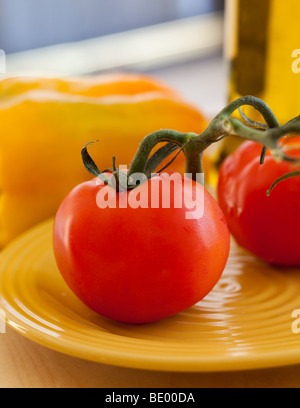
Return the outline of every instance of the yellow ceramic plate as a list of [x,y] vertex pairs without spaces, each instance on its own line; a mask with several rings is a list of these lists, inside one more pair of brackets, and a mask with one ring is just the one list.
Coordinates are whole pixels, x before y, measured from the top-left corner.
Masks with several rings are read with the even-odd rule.
[[223,276],[213,291],[202,301],[193,307],[175,316],[156,323],[144,325],[131,325],[121,324],[101,317],[84,306],[71,292],[61,277],[55,263],[51,243],[53,222],[49,221],[23,235],[5,249],[0,257],[0,306],[4,311],[9,325],[24,336],[45,346],[70,355],[102,363],[128,367],[158,370],[179,371],[225,371],[280,366],[300,363],[300,334],[293,333],[292,328],[293,321],[292,312],[296,309],[300,309],[300,270],[279,270],[268,266],[233,245],[229,261]]

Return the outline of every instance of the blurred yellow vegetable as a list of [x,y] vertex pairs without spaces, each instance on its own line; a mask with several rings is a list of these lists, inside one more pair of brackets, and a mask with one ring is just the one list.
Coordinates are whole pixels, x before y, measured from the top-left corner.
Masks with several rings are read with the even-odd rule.
[[138,93],[154,91],[162,91],[179,96],[177,91],[155,78],[145,75],[130,73],[116,73],[114,74],[106,74],[90,76],[63,78],[49,77],[32,77],[28,76],[16,77],[8,77],[0,82],[0,94],[2,99],[6,97],[14,96],[32,90],[48,90],[77,95],[99,97],[111,95],[133,95]]
[[[202,132],[207,124],[200,111],[182,99],[175,91],[153,79],[135,74],[122,74],[118,75],[77,79],[9,78],[0,82],[0,121],[1,127],[0,150],[0,186],[1,190],[0,221],[0,246],[4,246],[15,237],[32,226],[54,215],[60,203],[68,192],[76,185],[90,178],[81,161],[81,150],[85,143],[99,139],[100,143],[90,147],[94,159],[101,170],[112,167],[112,156],[116,156],[118,165],[129,165],[143,137],[156,130],[163,128],[170,128],[183,132]],[[179,157],[172,168],[179,171],[184,171],[184,160]],[[210,160],[204,159],[204,168],[208,169]]]

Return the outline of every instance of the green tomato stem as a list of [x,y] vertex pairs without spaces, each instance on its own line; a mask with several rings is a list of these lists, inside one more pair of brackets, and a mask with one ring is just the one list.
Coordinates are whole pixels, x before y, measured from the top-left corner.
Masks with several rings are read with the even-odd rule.
[[[202,160],[203,152],[211,145],[230,135],[238,136],[243,139],[257,142],[262,144],[261,164],[263,164],[266,152],[268,147],[277,160],[284,160],[300,164],[299,159],[287,155],[279,143],[281,138],[291,133],[300,134],[300,115],[283,126],[280,126],[274,114],[265,102],[258,98],[251,96],[245,96],[234,101],[224,108],[211,122],[204,132],[199,135],[192,133],[182,133],[172,129],[159,130],[145,137],[141,142],[138,150],[132,161],[127,175],[119,173],[115,165],[115,159],[113,163],[113,172],[117,177],[118,181],[120,174],[125,181],[121,183],[118,182],[116,188],[122,187],[122,190],[135,187],[130,185],[130,179],[133,174],[140,173],[144,174],[148,180],[160,164],[175,151],[180,149],[176,156],[162,169],[165,169],[176,158],[180,151],[183,151],[186,159],[186,173],[190,174],[192,179],[197,180],[197,175],[203,173],[202,164]],[[236,110],[240,110],[244,106],[251,106],[259,112],[263,117],[266,124],[255,122],[242,113],[241,116],[245,123],[231,116]],[[101,178],[107,184],[111,183],[106,176],[99,170],[87,152],[86,145],[82,151],[82,155],[85,167],[91,173]],[[150,155],[155,146],[161,143],[167,143],[151,156]]]
[[148,161],[155,162],[152,156],[149,160],[149,155],[156,144],[163,142],[168,142],[164,152],[162,148],[158,155],[161,161],[170,154],[169,151],[174,150],[174,146],[182,149],[185,155],[186,161],[186,173],[191,174],[192,179],[196,179],[196,175],[203,172],[202,165],[202,156],[204,151],[213,143],[230,134],[234,134],[249,140],[258,140],[264,145],[264,133],[251,134],[251,130],[256,130],[249,126],[243,125],[240,121],[236,122],[231,116],[235,111],[245,105],[252,106],[262,114],[269,128],[274,128],[280,126],[271,109],[260,99],[250,96],[245,96],[234,101],[222,110],[212,121],[205,131],[199,135],[192,133],[181,133],[171,130],[160,130],[149,135],[144,138],[133,160],[129,170],[129,176],[137,172],[145,173]]

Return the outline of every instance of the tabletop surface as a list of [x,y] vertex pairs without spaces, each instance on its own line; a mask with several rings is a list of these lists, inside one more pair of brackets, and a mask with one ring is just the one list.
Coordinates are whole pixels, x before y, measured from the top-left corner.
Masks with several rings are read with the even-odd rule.
[[[15,332],[7,324],[5,333],[0,334],[0,388],[116,388],[120,387],[127,388],[183,388],[187,387],[196,388],[226,388],[230,387],[241,388],[261,387],[266,388],[296,388],[300,387],[300,365],[280,368],[226,373],[185,373],[148,371],[122,368],[95,363],[68,356],[41,346]],[[226,68],[221,57],[215,57],[204,61],[197,61],[176,67],[165,68],[151,72],[152,74],[174,86],[188,99],[199,106],[207,116],[211,117],[219,111],[226,103]]]
[[122,368],[95,363],[71,357],[43,347],[21,336],[8,327],[6,333],[0,334],[0,388],[7,388],[166,388],[253,388],[300,388],[300,366],[295,366],[271,369],[225,373],[188,373],[160,372]]

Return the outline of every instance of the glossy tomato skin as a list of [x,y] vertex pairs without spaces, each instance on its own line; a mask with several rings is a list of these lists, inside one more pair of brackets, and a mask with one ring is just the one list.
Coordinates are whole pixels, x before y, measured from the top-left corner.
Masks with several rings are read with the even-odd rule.
[[[204,200],[204,215],[199,219],[187,219],[186,214],[189,210],[184,206],[180,208],[162,208],[161,202],[158,208],[99,208],[97,198],[102,187],[96,178],[78,186],[65,198],[57,213],[54,226],[53,242],[54,252],[58,267],[67,284],[83,303],[102,316],[126,323],[146,323],[156,321],[183,311],[201,300],[214,286],[219,279],[227,261],[230,242],[229,231],[223,214],[215,200],[203,187],[191,181],[194,191],[197,187]],[[135,189],[136,193],[148,191],[150,207],[151,187],[148,181]],[[128,193],[124,192],[117,195],[120,202]],[[157,177],[158,181],[164,175]]]
[[300,266],[300,237],[299,233],[300,223],[299,211],[300,207],[300,177],[289,179],[277,185],[268,198],[266,194],[273,182],[288,172],[295,170],[288,162],[276,162],[268,151],[264,164],[260,165],[261,144],[249,141],[244,143],[231,155],[225,160],[220,169],[218,188],[218,200],[227,220],[230,229],[238,244],[268,263],[285,266]]

